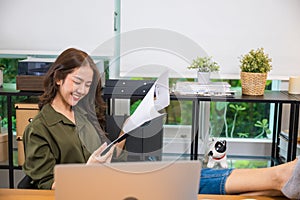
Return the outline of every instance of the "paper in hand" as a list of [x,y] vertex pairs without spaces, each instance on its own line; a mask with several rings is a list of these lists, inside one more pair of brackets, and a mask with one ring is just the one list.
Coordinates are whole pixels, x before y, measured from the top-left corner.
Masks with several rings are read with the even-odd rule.
[[162,115],[159,111],[168,106],[170,102],[169,86],[169,82],[168,71],[161,74],[141,102],[134,112],[125,122],[122,129],[124,134],[119,137],[107,146],[107,148],[100,154],[103,155],[110,149],[112,145],[118,143],[127,137],[129,132],[137,128],[142,125],[146,122],[151,120]]
[[126,121],[124,124],[122,129],[124,133],[127,133],[135,129],[140,126],[146,122],[151,120],[163,114],[157,112],[168,106],[170,102],[169,88],[168,77],[168,71],[167,71],[160,75],[160,76],[153,85],[135,111]]

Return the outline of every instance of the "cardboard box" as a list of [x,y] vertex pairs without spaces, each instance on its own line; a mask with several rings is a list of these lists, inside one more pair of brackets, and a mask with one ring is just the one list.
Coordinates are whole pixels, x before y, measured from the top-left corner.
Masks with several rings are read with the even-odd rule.
[[20,75],[16,76],[16,88],[17,90],[30,91],[42,91],[44,90],[43,86],[44,76],[25,75],[24,75]]
[[6,133],[1,133],[0,136],[0,162],[6,161],[8,158],[8,134]]
[[38,113],[39,111],[37,101],[36,103],[33,99],[33,102],[25,102],[17,103],[15,104],[16,112],[16,127],[17,137],[16,137],[18,149],[18,165],[21,166],[23,165],[24,161],[24,154],[23,135],[24,131],[26,127],[31,121]]

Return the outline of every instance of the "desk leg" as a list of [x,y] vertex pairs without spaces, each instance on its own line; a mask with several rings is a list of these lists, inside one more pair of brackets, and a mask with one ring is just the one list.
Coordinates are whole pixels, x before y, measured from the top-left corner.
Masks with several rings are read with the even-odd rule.
[[8,148],[9,166],[9,186],[10,188],[14,188],[14,173],[13,156],[13,139],[12,122],[12,115],[11,96],[8,95],[7,98],[7,108],[8,126]]
[[282,105],[282,104],[275,103],[274,113],[274,117],[273,134],[272,143],[271,160],[271,166],[273,166],[275,165],[274,160],[278,160],[279,154],[278,149],[279,139],[279,135],[281,127]]
[[294,160],[296,158],[297,148],[298,131],[299,121],[299,105],[298,103],[296,104],[295,105],[294,121],[293,132],[293,138],[291,142],[292,142],[292,149],[291,160]]
[[196,124],[195,128],[194,147],[194,160],[197,160],[198,158],[198,149],[199,133],[199,123],[200,115],[199,108],[200,110],[199,106],[200,102],[198,100],[196,103],[196,113],[195,126]]
[[198,144],[199,128],[198,123],[199,125],[199,102],[196,100],[193,101],[192,119],[192,125],[191,142],[191,148],[190,159],[193,160],[197,160],[198,154]]
[[[294,129],[295,121],[295,112],[296,106],[293,102],[290,106],[290,111],[289,128],[288,144],[287,155],[287,162],[291,161],[292,159],[292,153],[294,136],[295,136],[297,132],[295,132],[295,127]],[[299,111],[299,108],[298,109]]]
[[277,138],[276,146],[277,144],[276,149],[276,153],[275,155],[278,162],[279,159],[279,148],[278,144],[280,143],[280,138],[279,136],[281,131],[282,125],[281,127],[282,123],[282,114],[283,104],[281,103],[279,103],[278,115],[277,128],[277,136],[276,140]]

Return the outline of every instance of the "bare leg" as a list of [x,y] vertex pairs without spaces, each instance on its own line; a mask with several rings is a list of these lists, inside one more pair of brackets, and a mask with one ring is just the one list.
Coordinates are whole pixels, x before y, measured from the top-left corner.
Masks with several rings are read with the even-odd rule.
[[267,196],[270,191],[275,190],[280,191],[292,175],[294,169],[297,162],[297,159],[294,161],[276,166],[267,168],[249,169],[237,169],[233,170],[231,174],[228,178],[225,185],[225,189],[228,194],[236,194],[254,192],[265,192]]

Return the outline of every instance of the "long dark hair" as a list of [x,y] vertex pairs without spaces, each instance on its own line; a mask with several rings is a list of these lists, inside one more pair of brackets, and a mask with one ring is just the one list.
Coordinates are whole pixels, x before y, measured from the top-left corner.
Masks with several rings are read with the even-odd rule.
[[89,92],[85,97],[78,102],[78,106],[83,107],[89,114],[90,121],[92,122],[100,135],[104,135],[103,129],[105,122],[105,113],[106,105],[101,95],[102,91],[101,81],[100,74],[94,62],[90,56],[86,52],[73,48],[69,48],[64,51],[60,54],[47,72],[45,76],[44,83],[44,93],[40,97],[39,106],[40,110],[45,105],[52,102],[58,91],[59,87],[56,83],[59,79],[64,81],[67,75],[71,73],[77,68],[84,65],[89,65],[93,71],[93,78],[92,83],[90,87]]

